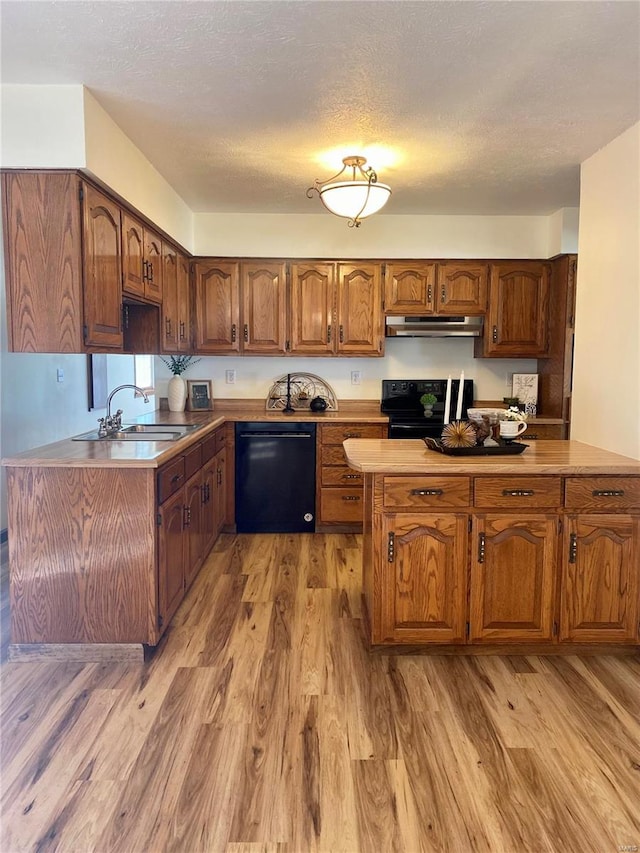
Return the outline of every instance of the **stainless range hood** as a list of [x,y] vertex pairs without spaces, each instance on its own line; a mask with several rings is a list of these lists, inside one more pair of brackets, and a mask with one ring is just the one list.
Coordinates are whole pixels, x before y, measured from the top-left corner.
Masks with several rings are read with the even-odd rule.
[[386,316],[385,337],[477,337],[482,334],[483,324],[483,317],[453,316],[449,317],[429,316]]

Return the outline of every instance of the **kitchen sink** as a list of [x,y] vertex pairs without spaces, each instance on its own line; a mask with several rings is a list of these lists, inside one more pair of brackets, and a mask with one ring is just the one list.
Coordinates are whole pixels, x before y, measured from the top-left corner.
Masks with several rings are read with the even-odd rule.
[[124,425],[121,430],[102,436],[96,430],[73,437],[73,441],[175,441],[201,428],[203,424],[168,424],[142,424]]

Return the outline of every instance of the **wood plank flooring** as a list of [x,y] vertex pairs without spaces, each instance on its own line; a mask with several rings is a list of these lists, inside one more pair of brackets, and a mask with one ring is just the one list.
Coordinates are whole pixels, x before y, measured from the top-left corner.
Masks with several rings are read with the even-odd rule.
[[459,657],[368,654],[361,638],[360,537],[338,535],[222,535],[153,658],[146,664],[2,663],[2,853],[21,851],[236,853],[372,853],[564,851],[603,853],[640,848],[640,660],[636,657]]

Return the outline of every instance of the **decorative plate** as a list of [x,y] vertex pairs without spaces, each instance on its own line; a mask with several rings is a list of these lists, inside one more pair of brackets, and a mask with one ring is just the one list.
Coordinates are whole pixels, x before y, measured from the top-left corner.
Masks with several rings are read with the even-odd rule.
[[428,449],[448,455],[461,456],[511,455],[519,454],[523,452],[527,449],[528,445],[523,443],[515,442],[501,442],[495,445],[486,446],[482,445],[471,447],[447,447],[441,444],[439,440],[428,437],[422,438]]
[[321,397],[327,401],[326,411],[338,411],[338,405],[335,393],[329,384],[316,375],[305,373],[292,373],[288,375],[286,374],[275,381],[268,393],[266,403],[266,410],[281,410],[285,408],[287,400],[287,384],[288,376],[290,377],[291,405],[295,411],[310,411],[310,403],[316,397]]

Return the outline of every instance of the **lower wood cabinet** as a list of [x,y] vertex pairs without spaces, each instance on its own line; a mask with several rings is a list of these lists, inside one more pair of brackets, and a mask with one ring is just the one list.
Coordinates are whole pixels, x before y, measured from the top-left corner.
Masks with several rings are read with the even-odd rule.
[[364,475],[350,468],[347,463],[342,445],[347,438],[383,438],[386,434],[386,426],[381,424],[351,422],[353,423],[323,424],[317,428],[316,467],[316,527],[326,525],[347,525],[356,530],[361,529],[363,520],[363,489]]
[[425,643],[488,645],[514,644],[531,645],[639,643],[640,553],[640,479],[632,477],[488,476],[367,475],[365,484],[364,593],[372,644]]
[[466,618],[467,580],[467,516],[463,513],[435,513],[415,514],[385,514],[383,521],[383,540],[386,544],[386,554],[382,556],[382,563],[386,559],[383,587],[382,632],[386,641],[413,643],[433,642],[450,643],[464,642]]

